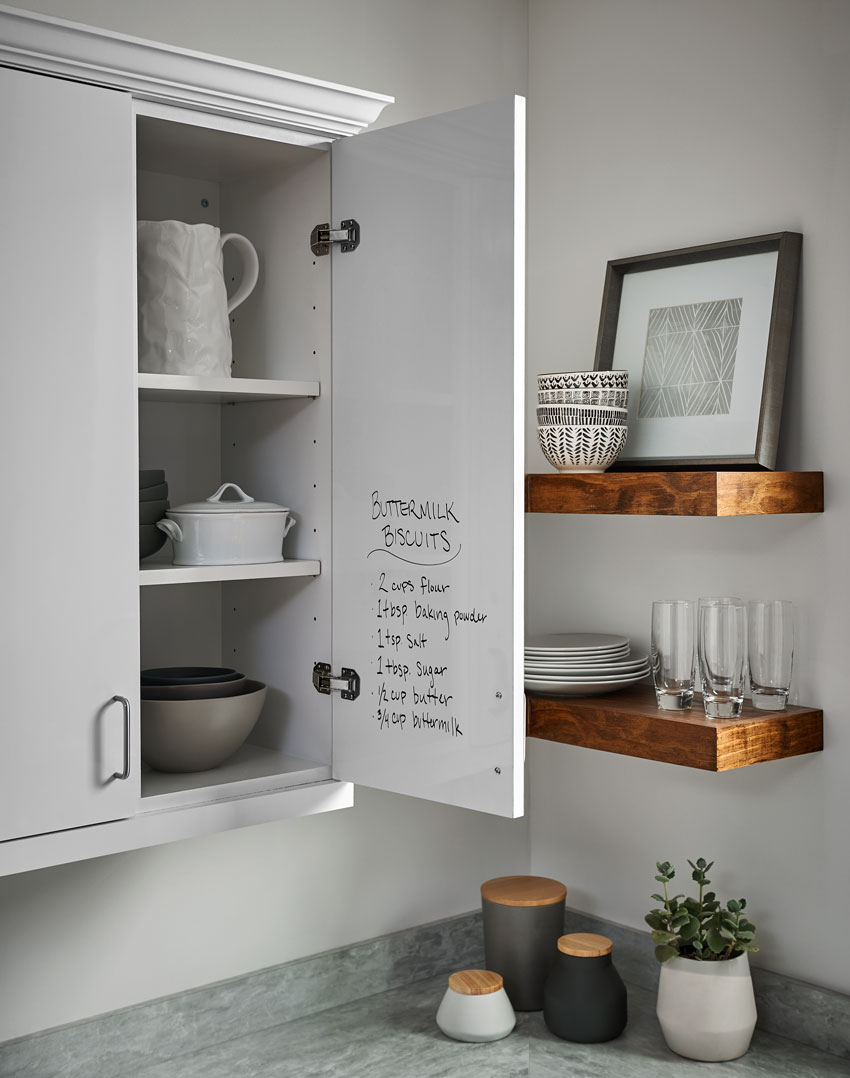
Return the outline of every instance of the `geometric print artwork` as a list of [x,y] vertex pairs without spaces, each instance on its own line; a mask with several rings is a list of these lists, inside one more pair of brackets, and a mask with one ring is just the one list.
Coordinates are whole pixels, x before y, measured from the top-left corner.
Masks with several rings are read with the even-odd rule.
[[642,418],[729,414],[743,298],[723,300],[652,309],[649,313],[638,416]]

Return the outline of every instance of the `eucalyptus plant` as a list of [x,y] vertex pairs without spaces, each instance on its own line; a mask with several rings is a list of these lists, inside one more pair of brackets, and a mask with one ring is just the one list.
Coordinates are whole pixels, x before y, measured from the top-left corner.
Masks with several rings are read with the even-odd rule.
[[692,879],[698,886],[698,897],[686,897],[681,894],[670,896],[667,886],[676,874],[670,862],[658,863],[655,879],[663,885],[663,893],[650,896],[663,907],[653,910],[644,917],[652,930],[656,958],[661,964],[678,956],[699,961],[721,961],[738,957],[741,953],[758,951],[754,943],[755,926],[744,916],[746,899],[730,899],[723,908],[714,892],[705,890],[710,884],[707,874],[714,864],[700,857],[696,862],[688,861],[692,871]]

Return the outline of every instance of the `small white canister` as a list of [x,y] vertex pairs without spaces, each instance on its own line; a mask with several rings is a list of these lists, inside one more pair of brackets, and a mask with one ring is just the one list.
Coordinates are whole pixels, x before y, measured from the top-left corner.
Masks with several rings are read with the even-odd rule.
[[446,992],[437,1011],[436,1022],[443,1033],[455,1040],[471,1042],[485,1042],[505,1038],[514,1028],[517,1019],[504,989],[502,975],[491,971],[473,969],[456,972],[450,975]]
[[[173,565],[223,565],[273,563],[283,561],[282,545],[283,539],[295,522],[288,509],[273,503],[255,501],[234,483],[224,483],[207,501],[185,504],[167,511],[166,518],[157,522],[157,527],[171,538],[174,552]],[[222,501],[222,495],[229,488],[237,495],[238,500]]]

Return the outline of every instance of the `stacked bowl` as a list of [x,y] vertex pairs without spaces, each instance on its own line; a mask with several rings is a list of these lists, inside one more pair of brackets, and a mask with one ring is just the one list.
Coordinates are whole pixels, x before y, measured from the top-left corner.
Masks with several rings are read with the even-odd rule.
[[165,517],[166,511],[169,507],[168,494],[168,487],[163,469],[139,470],[139,558],[143,559],[155,553],[164,545],[166,535],[156,527],[157,522]]
[[201,667],[169,667],[144,670],[141,674],[141,757],[148,766],[159,771],[185,773],[204,771],[217,767],[236,752],[249,736],[261,713],[267,690],[266,685],[229,668]]
[[628,371],[596,370],[538,374],[538,442],[547,459],[559,472],[603,472],[615,461],[625,445],[628,429]]

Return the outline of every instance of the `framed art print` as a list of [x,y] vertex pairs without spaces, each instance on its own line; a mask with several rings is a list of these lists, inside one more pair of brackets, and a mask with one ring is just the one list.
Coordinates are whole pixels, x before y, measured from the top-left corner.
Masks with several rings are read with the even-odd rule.
[[629,374],[629,433],[617,467],[748,467],[774,469],[799,266],[802,235],[784,231],[769,235],[608,262],[594,369],[626,370]]

